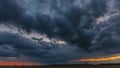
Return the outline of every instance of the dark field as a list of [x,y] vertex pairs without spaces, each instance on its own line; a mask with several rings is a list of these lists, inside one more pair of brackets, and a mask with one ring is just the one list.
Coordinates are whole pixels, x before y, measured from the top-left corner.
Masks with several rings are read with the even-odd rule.
[[61,65],[47,66],[10,66],[12,67],[8,66],[1,66],[0,68],[120,68],[120,64],[105,64],[101,65]]

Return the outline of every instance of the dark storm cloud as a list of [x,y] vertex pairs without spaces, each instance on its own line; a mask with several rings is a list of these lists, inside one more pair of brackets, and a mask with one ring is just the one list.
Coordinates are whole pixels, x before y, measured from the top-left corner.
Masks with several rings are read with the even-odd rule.
[[[35,19],[34,19],[31,17],[24,14],[26,12],[21,10],[23,10],[21,6],[16,4],[15,1],[1,0],[1,6],[0,11],[1,9],[1,16],[0,14],[1,19],[4,19],[1,21],[9,21],[6,23],[11,24],[12,21],[12,24],[18,27],[20,27],[26,31],[29,32],[32,30],[39,31],[37,32],[43,33],[47,35],[52,38],[53,37],[57,37],[66,41],[72,44],[78,45],[79,46],[87,50],[90,45],[90,40],[91,38],[86,35],[84,30],[90,28],[95,20],[97,18],[105,13],[106,9],[106,2],[102,0],[101,1],[97,0],[91,0],[91,2],[84,6],[84,3],[83,6],[85,7],[80,8],[79,6],[75,6],[73,3],[77,1],[79,1],[78,0],[72,1],[74,0],[66,1],[58,1],[59,4],[61,5],[60,7],[56,4],[57,2],[57,1],[49,1],[41,2],[40,0],[40,4],[43,4],[50,5],[50,11],[52,11],[56,12],[56,13],[55,17],[51,18],[50,15],[45,14],[41,13],[35,15]],[[85,1],[80,0],[82,2],[84,2]],[[47,7],[43,7],[43,9],[45,8]],[[63,9],[65,8],[66,10]],[[54,2],[56,2],[55,4]],[[38,6],[40,6],[39,4]],[[48,11],[47,9],[46,11]]]
[[13,56],[18,57],[19,56],[16,52],[9,49],[10,48],[6,48],[5,49],[6,45],[1,45],[0,48],[0,57],[12,57]]
[[[78,58],[78,57],[80,53],[78,55],[77,50],[80,51],[75,47],[63,46],[57,45],[50,43],[44,42],[41,40],[42,41],[38,40],[42,43],[37,43],[33,41],[32,41],[29,39],[27,39],[23,37],[18,34],[14,34],[6,32],[0,32],[0,48],[1,54],[0,52],[0,57],[20,57],[20,55],[24,55],[22,56],[28,57],[29,60],[27,61],[35,61],[48,64],[49,62],[49,64],[58,63],[63,63],[71,59]],[[48,46],[51,45],[52,45],[52,47]],[[48,47],[45,47],[46,46]]]
[[[118,15],[115,15],[110,18],[106,21],[102,23],[101,23],[98,25],[103,27],[102,28],[96,27],[96,29],[99,28],[98,33],[95,37],[94,42],[94,44],[92,44],[96,47],[95,48],[99,49],[97,50],[107,49],[109,52],[107,52],[107,53],[111,52],[109,53],[112,53],[113,50],[113,54],[115,52],[120,52],[118,51],[119,49],[120,40],[119,42],[120,38],[120,36],[119,35],[120,33],[119,28],[120,30],[119,24],[120,26],[120,19],[119,21],[120,15],[120,14],[116,14]],[[111,49],[109,50],[108,49]]]
[[0,21],[6,21],[10,20],[8,21],[14,20],[20,17],[21,15],[21,10],[19,6],[18,8],[18,6],[15,1],[15,0],[12,1],[8,0],[0,0]]
[[[119,42],[120,44],[119,37],[119,21],[120,23],[119,17],[120,19],[119,11],[119,7],[118,5],[120,4],[118,0],[109,0],[111,1],[105,0],[54,0],[56,1],[50,0],[26,0],[25,4],[20,1],[16,0],[11,0],[13,1],[7,0],[0,0],[0,23],[7,25],[13,25],[21,30],[25,31],[25,32],[29,33],[33,30],[41,34],[44,34],[51,38],[61,39],[70,44],[69,46],[68,47],[64,47],[62,48],[58,46],[53,46],[56,44],[50,43],[52,44],[48,43],[42,41],[42,43],[37,43],[28,39],[25,38],[18,34],[14,34],[7,32],[0,32],[0,45],[1,51],[0,56],[18,56],[22,54],[23,55],[28,57],[32,60],[39,61],[46,63],[58,63],[65,62],[71,59],[79,58],[81,54],[78,54],[79,50],[73,48],[70,45],[79,46],[80,49],[86,50],[90,50],[89,53],[93,52],[104,52],[103,55],[111,54],[119,52]],[[97,19],[102,17],[106,15],[108,15],[110,18],[102,22],[97,23]],[[10,50],[3,47],[7,45],[14,50]],[[54,47],[50,47],[47,45],[51,45]],[[86,53],[82,54],[85,55]],[[30,11],[29,12],[29,13],[26,12]],[[22,3],[17,3],[20,2]]]
[[[20,36],[16,34],[12,34],[7,32],[0,32],[0,44],[9,44],[14,46],[15,48],[20,49],[27,49],[31,48],[29,49],[33,48],[31,49],[37,48],[37,45],[36,45],[28,40],[23,38]],[[27,42],[27,43],[26,44],[26,42]]]
[[[56,11],[56,15],[55,17],[51,19],[49,15],[39,15],[36,17],[37,25],[34,25],[33,29],[44,33],[48,35],[50,37],[58,37],[72,44],[78,45],[79,46],[85,49],[87,49],[90,45],[90,40],[91,38],[86,35],[84,31],[85,29],[89,29],[91,28],[93,23],[97,17],[101,16],[105,13],[106,9],[106,2],[102,0],[103,1],[94,0],[92,1],[91,2],[91,3],[87,5],[83,8],[81,8],[72,4],[67,1],[65,1],[66,4],[61,4],[61,7],[58,7],[56,4],[52,3],[53,4],[51,8],[54,11]],[[66,10],[65,11],[61,8],[65,7]],[[82,23],[85,23],[82,27],[81,26]],[[102,11],[99,9],[103,9]],[[70,6],[68,5],[67,4],[70,4]],[[88,10],[88,8],[89,8],[91,9]],[[85,21],[82,20],[84,19]],[[86,9],[84,9],[85,7]],[[86,18],[83,18],[84,17]]]

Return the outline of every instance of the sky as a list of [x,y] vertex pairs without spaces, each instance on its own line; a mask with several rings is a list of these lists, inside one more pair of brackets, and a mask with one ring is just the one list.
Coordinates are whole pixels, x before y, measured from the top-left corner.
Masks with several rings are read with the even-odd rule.
[[65,64],[77,64],[90,63],[94,64],[97,63],[101,64],[106,63],[119,63],[120,59],[120,27],[120,9],[119,4],[120,6],[120,1],[118,0],[11,0],[0,0],[0,66],[3,65],[35,65],[44,65]]

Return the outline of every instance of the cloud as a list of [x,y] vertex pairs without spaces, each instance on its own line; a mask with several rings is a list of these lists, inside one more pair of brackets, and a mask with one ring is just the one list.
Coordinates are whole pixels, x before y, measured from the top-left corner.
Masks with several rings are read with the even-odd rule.
[[[0,49],[1,49],[0,52],[1,50],[0,56],[3,57],[19,57],[17,58],[21,57],[21,55],[25,56],[22,58],[27,57],[29,58],[27,58],[28,60],[26,61],[31,61],[35,62],[34,61],[43,63],[47,64],[60,63],[66,62],[66,61],[71,59],[78,58],[79,54],[80,53],[76,53],[78,49],[79,52],[78,48],[66,45],[56,44],[52,43],[52,42],[50,43],[40,40],[39,41],[40,43],[38,43],[29,39],[23,37],[19,34],[14,34],[6,32],[0,32],[0,46],[1,44]],[[75,55],[70,55],[73,54]],[[14,59],[13,60],[14,62]]]
[[[10,2],[6,0],[5,1],[1,0],[2,5],[1,9],[3,13],[0,14],[6,14],[0,16],[5,19],[4,21],[8,20],[8,22],[3,22],[5,23],[14,25],[20,28],[21,30],[21,28],[29,33],[30,33],[31,30],[34,30],[38,32],[46,34],[48,37],[57,38],[57,37],[66,41],[72,44],[78,45],[79,46],[85,49],[87,49],[90,45],[90,38],[85,35],[84,29],[86,29],[90,28],[91,25],[95,19],[92,18],[100,17],[99,16],[104,14],[106,9],[106,2],[96,0],[92,1],[91,2],[85,1],[85,3],[87,2],[88,4],[89,5],[83,4],[84,8],[80,8],[80,7],[75,5],[75,2],[79,0],[71,1],[48,1],[38,2],[38,0],[34,1],[30,0],[25,1],[25,4],[21,4],[17,5],[16,1],[12,2]],[[28,11],[35,15],[33,16],[24,13],[28,12]],[[54,16],[52,17],[48,14],[49,12],[50,14],[52,10]],[[44,12],[44,10],[47,11],[49,11],[47,14],[42,12]],[[84,2],[83,0],[80,0],[80,2]],[[19,6],[22,5],[26,5],[22,7]],[[32,8],[30,5],[33,5],[33,9]],[[87,9],[87,8],[90,8],[88,12]],[[10,10],[8,9],[11,9],[10,12],[6,12]],[[47,9],[47,5],[51,7],[49,7]],[[58,2],[58,4],[54,3],[57,2]],[[99,9],[103,9],[102,11]],[[66,4],[62,3],[65,2]],[[87,22],[90,21],[91,23]],[[60,4],[60,6],[57,5]],[[3,7],[4,9],[4,10],[2,9]],[[38,4],[40,3],[41,5]],[[34,11],[31,10],[33,10],[34,8]],[[23,2],[22,0],[21,2]],[[81,26],[82,24],[82,28]],[[5,7],[6,6],[8,7]],[[40,7],[41,6],[43,7]],[[35,8],[36,7],[38,8]]]
[[15,0],[11,2],[12,1],[6,0],[1,0],[0,3],[0,7],[1,5],[0,10],[0,21],[9,21],[7,20],[11,21],[9,20],[14,20],[20,17],[21,15],[21,10],[19,6],[18,8],[18,6],[15,1]]
[[[0,30],[0,48],[2,52],[0,55],[3,57],[7,57],[12,56],[19,57],[20,55],[24,55],[25,57],[29,57],[29,60],[40,61],[40,62],[52,64],[53,63],[62,63],[72,59],[78,58],[85,56],[90,56],[92,55],[97,56],[96,53],[104,53],[99,55],[104,55],[118,53],[119,48],[119,6],[118,8],[119,2],[116,0],[115,1],[111,0],[110,1],[106,0],[65,0],[67,1],[62,0],[58,0],[54,1],[50,0],[20,0],[22,1],[17,0],[13,0],[12,2],[8,0],[0,0]],[[36,37],[41,36],[39,35],[43,35],[42,39]],[[33,31],[37,33],[32,35]],[[83,52],[79,54],[80,50],[81,51]],[[2,28],[6,28],[4,29],[2,31]],[[38,36],[34,36],[34,35],[38,35]],[[55,39],[55,41],[52,40]],[[11,29],[14,28],[13,30]]]

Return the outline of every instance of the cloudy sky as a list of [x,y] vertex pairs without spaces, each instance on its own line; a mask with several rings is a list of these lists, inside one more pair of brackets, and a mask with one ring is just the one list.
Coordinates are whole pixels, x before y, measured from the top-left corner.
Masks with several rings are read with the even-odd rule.
[[120,1],[118,0],[0,0],[0,65],[40,65],[61,64],[72,64],[93,63],[119,63],[120,55],[119,56],[120,50],[120,9],[119,4],[120,6]]

